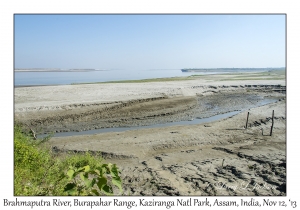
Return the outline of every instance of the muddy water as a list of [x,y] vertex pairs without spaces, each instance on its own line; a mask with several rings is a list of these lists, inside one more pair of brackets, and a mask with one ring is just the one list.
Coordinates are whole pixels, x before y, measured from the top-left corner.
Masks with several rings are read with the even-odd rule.
[[140,129],[149,128],[154,128],[171,126],[180,125],[188,125],[206,123],[210,122],[229,117],[233,116],[239,113],[241,111],[235,111],[227,113],[216,115],[211,117],[199,119],[195,119],[190,121],[170,122],[170,123],[159,124],[144,126],[123,127],[111,128],[107,128],[92,130],[77,132],[65,132],[57,133],[53,136],[56,137],[72,136],[77,135],[88,135],[100,133],[113,132],[120,132],[124,131]]
[[[240,109],[242,110],[237,110],[225,113],[219,114],[209,117],[199,118],[193,119],[186,121],[172,122],[155,124],[153,125],[140,126],[124,127],[120,127],[106,128],[91,130],[76,132],[64,132],[56,133],[55,132],[54,137],[62,137],[80,135],[89,135],[101,133],[114,132],[120,132],[124,131],[141,129],[148,128],[152,128],[165,127],[179,125],[191,125],[198,124],[207,123],[234,116],[235,115],[245,110],[246,109]],[[277,101],[276,99],[272,99],[264,98],[264,99],[260,101],[255,105],[256,107],[265,105],[271,103],[273,103]],[[43,138],[47,135],[40,135],[39,138]],[[214,111],[218,111],[217,108],[214,108]]]

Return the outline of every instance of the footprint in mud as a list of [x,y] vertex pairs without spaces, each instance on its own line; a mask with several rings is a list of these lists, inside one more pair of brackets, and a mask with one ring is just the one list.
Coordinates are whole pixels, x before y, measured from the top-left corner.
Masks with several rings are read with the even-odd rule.
[[160,161],[162,161],[162,158],[158,156],[157,156],[154,158]]

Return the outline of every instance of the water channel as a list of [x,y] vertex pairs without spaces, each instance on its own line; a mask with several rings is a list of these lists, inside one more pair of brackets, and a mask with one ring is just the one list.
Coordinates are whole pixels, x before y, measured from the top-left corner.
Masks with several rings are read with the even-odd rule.
[[[78,132],[64,132],[54,133],[53,137],[62,137],[80,135],[90,135],[102,133],[113,132],[119,132],[133,130],[151,128],[157,128],[173,126],[180,125],[191,125],[207,123],[231,117],[238,114],[239,113],[246,110],[247,109],[242,109],[244,110],[237,110],[225,113],[223,113],[212,116],[205,118],[198,119],[198,118],[192,120],[186,121],[171,122],[167,123],[150,125],[144,126],[120,127],[104,128],[99,129],[82,131]],[[258,103],[256,107],[265,105],[276,102],[278,100],[274,99],[266,98],[264,99]],[[38,138],[42,138],[48,135],[38,135]]]

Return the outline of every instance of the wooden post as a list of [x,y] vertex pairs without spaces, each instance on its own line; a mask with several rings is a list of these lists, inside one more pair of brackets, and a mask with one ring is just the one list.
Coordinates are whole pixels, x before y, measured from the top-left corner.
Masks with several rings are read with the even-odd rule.
[[246,124],[245,128],[247,129],[248,121],[249,116],[249,112],[248,111],[247,117]]
[[274,123],[274,111],[273,109],[272,116],[272,124],[270,132],[270,136],[272,136],[273,127]]

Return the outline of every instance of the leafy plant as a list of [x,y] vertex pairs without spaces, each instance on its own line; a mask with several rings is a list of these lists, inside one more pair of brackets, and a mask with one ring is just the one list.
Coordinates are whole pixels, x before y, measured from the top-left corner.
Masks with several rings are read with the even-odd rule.
[[[120,178],[118,169],[115,164],[108,163],[110,164],[103,164],[95,169],[91,169],[89,165],[82,167],[70,167],[66,174],[70,182],[65,186],[64,191],[69,195],[74,195],[72,196],[81,195],[96,195],[98,196],[102,194],[109,195],[113,195],[113,189],[111,185],[112,184],[119,188],[120,192],[122,192],[122,182]],[[110,180],[111,184],[108,184]]]
[[[53,153],[49,145],[45,144],[46,139],[38,139],[34,140],[29,132],[24,132],[23,128],[17,124],[15,124],[14,129],[14,196],[35,196],[39,195],[46,196],[58,196],[75,194],[78,195],[97,195],[103,194],[108,195],[113,193],[113,186],[117,186],[122,191],[120,175],[116,165],[108,164],[103,164],[103,159],[100,154],[91,155],[91,153],[87,152],[83,154],[71,153]],[[72,194],[72,189],[76,191]]]

